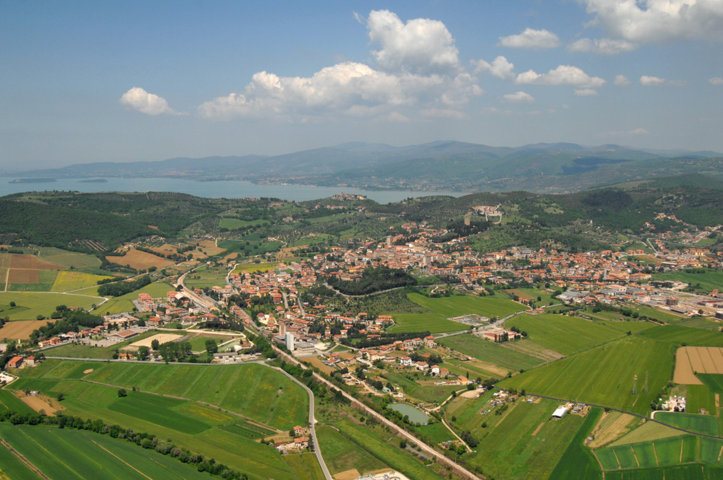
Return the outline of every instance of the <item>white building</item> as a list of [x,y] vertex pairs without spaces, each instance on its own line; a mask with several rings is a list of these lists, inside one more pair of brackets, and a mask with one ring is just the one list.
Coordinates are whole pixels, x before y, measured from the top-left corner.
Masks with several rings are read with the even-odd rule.
[[289,332],[286,332],[285,336],[286,346],[289,351],[294,351],[295,347],[294,342],[294,337],[293,333]]

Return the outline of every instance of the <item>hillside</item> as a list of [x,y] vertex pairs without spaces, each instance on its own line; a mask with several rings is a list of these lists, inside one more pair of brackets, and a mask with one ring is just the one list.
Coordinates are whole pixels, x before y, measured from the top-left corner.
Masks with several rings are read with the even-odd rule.
[[723,170],[723,157],[711,152],[669,153],[651,152],[613,145],[587,147],[566,143],[528,145],[516,148],[491,146],[449,141],[401,147],[373,144],[351,143],[272,156],[255,155],[199,158],[176,158],[159,161],[124,163],[95,163],[17,173],[16,182],[34,178],[169,177],[205,180],[235,179],[263,183],[294,183],[327,186],[350,186],[369,189],[392,189],[469,192],[478,191],[494,191],[571,192],[602,185],[642,179],[696,173],[720,177]]

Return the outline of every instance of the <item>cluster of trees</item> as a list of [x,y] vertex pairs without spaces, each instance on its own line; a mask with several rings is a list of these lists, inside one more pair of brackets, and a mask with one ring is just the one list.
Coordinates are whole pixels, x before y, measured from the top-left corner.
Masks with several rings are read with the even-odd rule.
[[247,475],[233,470],[223,464],[218,463],[212,458],[206,458],[202,455],[193,453],[186,449],[180,448],[169,441],[162,441],[157,436],[142,432],[136,432],[131,429],[116,425],[108,425],[99,419],[93,420],[59,414],[55,416],[48,416],[35,413],[29,414],[23,414],[9,410],[0,413],[0,421],[8,421],[14,425],[26,424],[31,425],[56,425],[61,429],[66,428],[91,431],[100,434],[108,435],[113,438],[124,439],[146,449],[152,449],[164,455],[169,455],[184,463],[195,465],[198,471],[205,472],[218,476],[226,480],[248,480]]
[[98,291],[99,295],[104,296],[115,296],[113,297],[121,296],[139,289],[151,283],[151,279],[147,274],[135,280],[103,284],[99,286]]
[[271,345],[267,339],[261,335],[254,335],[248,332],[247,337],[254,345],[248,353],[260,353],[266,358],[275,358],[276,354],[273,349]]
[[92,328],[103,324],[102,317],[80,310],[72,310],[63,304],[56,307],[56,311],[52,314],[52,318],[56,318],[60,320],[44,325],[33,331],[30,335],[30,340],[34,342],[71,331],[79,331],[81,327]]
[[352,346],[358,348],[366,348],[375,347],[392,343],[399,340],[403,341],[408,339],[419,338],[423,338],[430,335],[430,331],[426,331],[422,332],[389,333],[382,333],[380,338],[374,338],[370,339],[366,338],[344,338],[340,341],[345,345]]
[[363,271],[360,279],[356,281],[345,281],[333,276],[328,279],[328,283],[341,292],[348,295],[363,295],[399,287],[412,286],[417,284],[417,280],[409,274],[403,270],[384,267],[376,268],[368,267]]
[[172,362],[187,361],[194,362],[195,357],[193,356],[190,342],[168,342],[158,346],[156,349],[163,359],[167,362]]

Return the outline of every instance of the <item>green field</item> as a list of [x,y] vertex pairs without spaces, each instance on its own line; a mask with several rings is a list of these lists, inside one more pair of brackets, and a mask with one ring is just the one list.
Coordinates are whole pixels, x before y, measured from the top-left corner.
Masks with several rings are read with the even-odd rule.
[[720,289],[723,284],[723,271],[708,270],[704,273],[671,272],[665,273],[657,273],[653,274],[653,280],[678,280],[689,284],[692,286],[699,284],[703,290],[710,291],[716,289]]
[[98,304],[102,301],[102,297],[84,296],[72,294],[55,293],[47,292],[43,293],[37,292],[0,292],[0,305],[9,305],[11,301],[16,302],[16,307],[5,312],[1,312],[3,316],[7,315],[12,320],[34,320],[40,315],[48,317],[53,313],[58,305],[74,306],[86,309],[90,308],[94,304]]
[[112,298],[101,306],[96,313],[101,314],[112,314],[116,313],[129,312],[133,310],[134,306],[132,302],[137,299],[139,293],[149,293],[153,298],[160,297],[166,297],[167,292],[174,290],[170,284],[163,282],[154,282],[140,289],[121,296]]
[[376,457],[365,450],[358,447],[356,443],[351,440],[335,427],[323,425],[317,428],[317,435],[328,469],[334,474],[352,469],[356,469],[362,474],[386,467],[386,464]]
[[678,345],[701,346],[723,346],[723,333],[677,325],[666,325],[649,329],[639,333],[641,337],[649,338],[661,342],[665,342]]
[[[72,343],[50,348],[45,352],[47,356],[101,359],[112,359],[116,351],[133,343],[156,334],[161,333],[157,330],[149,330],[127,340],[107,347],[97,347],[90,345]],[[178,334],[179,338],[184,334],[180,331]],[[173,334],[173,332],[165,331],[166,334]]]
[[469,356],[497,365],[511,371],[517,371],[523,369],[529,369],[543,362],[541,359],[529,356],[510,349],[505,348],[497,344],[469,334],[462,334],[438,339],[438,343]]
[[185,281],[185,285],[189,288],[209,288],[215,286],[219,286],[223,287],[226,283],[227,271],[224,269],[212,269],[203,267],[187,274]]
[[[588,351],[545,365],[512,378],[503,380],[500,386],[507,388],[525,389],[528,393],[548,395],[554,397],[603,405],[643,414],[647,413],[651,403],[671,377],[673,362],[673,350],[671,345],[637,337],[631,336],[600,346]],[[632,395],[633,377],[638,374],[638,395]],[[648,394],[642,388],[646,371],[648,375]]]
[[655,419],[666,424],[684,429],[689,431],[712,435],[718,435],[718,419],[713,416],[683,413],[663,412],[655,413]]
[[680,466],[657,468],[626,470],[606,472],[605,480],[658,480],[662,479],[669,480],[715,480],[720,479],[723,475],[723,468],[714,467],[707,465],[692,464]]
[[[575,415],[569,415],[560,421],[550,420],[551,413],[557,406],[556,402],[545,400],[537,404],[519,401],[509,406],[509,411],[501,416],[490,413],[485,416],[478,414],[474,415],[482,418],[489,424],[487,428],[474,428],[471,434],[480,441],[472,455],[467,457],[467,462],[482,468],[486,475],[507,479],[548,478],[558,463],[578,431],[584,427],[585,419]],[[466,429],[468,424],[459,424]]]
[[52,247],[40,247],[38,250],[38,257],[66,268],[71,268],[83,270],[94,270],[101,266],[101,260],[94,255],[67,251]]
[[29,407],[12,393],[8,390],[0,390],[0,412],[7,411],[13,411],[24,414],[28,413],[33,413],[33,410]]
[[723,461],[719,461],[718,457],[723,447],[723,439],[711,439],[689,435],[679,436],[638,443],[607,447],[596,450],[595,453],[606,471],[624,469],[632,469],[676,466],[682,464],[700,462],[719,466],[723,465]]
[[469,314],[477,314],[487,317],[502,317],[526,308],[505,298],[491,297],[459,296],[432,298],[416,293],[408,293],[407,298],[413,302],[430,311],[425,313],[391,313],[396,323],[389,331],[394,332],[404,332],[427,331],[435,333],[466,330],[471,327],[460,323],[447,320],[449,318]]
[[[305,460],[292,460],[288,462],[280,457],[274,448],[254,441],[278,430],[286,432],[291,426],[307,423],[308,397],[302,389],[281,373],[260,365],[217,366],[201,365],[166,365],[60,361],[47,360],[39,367],[26,371],[13,387],[19,389],[32,388],[51,396],[63,393],[66,413],[87,418],[99,418],[110,424],[118,424],[140,431],[152,433],[163,439],[172,439],[177,445],[213,458],[238,470],[246,472],[254,479],[276,478],[293,480],[316,470]],[[119,398],[118,388],[106,384],[122,386],[127,390],[127,396]],[[93,369],[88,375],[83,372]]]
[[[460,386],[439,386],[431,384],[425,385],[421,385],[414,380],[408,378],[404,374],[391,370],[384,370],[381,375],[396,386],[400,386],[404,394],[425,402],[440,402],[447,398],[452,392],[461,388]],[[421,381],[429,382],[430,378],[421,376]]]
[[711,374],[697,374],[697,376],[705,385],[709,387],[711,391],[716,393],[723,394],[723,375]]
[[[89,432],[40,425],[36,426],[21,425],[15,426],[5,423],[0,423],[0,436],[41,471],[50,478],[70,478],[94,480],[101,478],[128,479],[169,478],[208,479],[215,478],[206,473],[198,472],[195,467],[183,463],[172,457],[163,455],[151,449],[144,449],[127,441]],[[9,478],[38,478],[25,467],[25,472],[14,463],[6,473],[11,474]],[[0,445],[0,460],[7,456],[8,451]],[[7,465],[3,460],[1,468],[5,471]]]
[[573,480],[596,480],[602,478],[602,473],[599,466],[589,448],[586,448],[583,443],[596,423],[602,412],[601,409],[592,409],[587,416],[584,423],[580,428],[556,466],[549,478],[556,480],[568,479]]
[[50,291],[53,284],[59,272],[55,270],[38,270],[38,281],[35,283],[12,283],[7,286],[7,291],[45,292]]
[[701,409],[705,409],[709,415],[716,415],[717,411],[715,404],[715,393],[706,385],[688,385],[686,397],[687,401],[686,410],[691,413],[699,413]]
[[550,314],[533,315],[521,314],[506,322],[508,328],[516,327],[527,333],[530,340],[547,348],[566,355],[590,349],[595,346],[623,336],[622,332],[581,318]]

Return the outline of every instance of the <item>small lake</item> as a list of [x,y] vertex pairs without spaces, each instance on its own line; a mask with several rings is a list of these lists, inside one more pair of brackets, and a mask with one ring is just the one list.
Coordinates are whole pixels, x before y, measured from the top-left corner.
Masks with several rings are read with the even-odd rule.
[[390,408],[400,413],[404,416],[408,416],[410,422],[415,424],[424,425],[428,423],[430,417],[425,413],[419,409],[408,404],[400,403],[396,403],[391,405],[390,404]]
[[434,192],[387,190],[381,191],[365,190],[347,187],[326,187],[307,185],[256,184],[245,181],[199,181],[176,178],[134,178],[112,177],[93,179],[71,178],[41,179],[11,183],[19,177],[8,176],[0,177],[0,196],[31,191],[76,191],[84,193],[90,193],[114,191],[119,192],[174,192],[209,198],[276,198],[289,201],[305,201],[325,198],[340,193],[363,195],[381,204],[396,202],[406,199],[434,195],[446,195],[458,197],[463,194],[458,192]]

